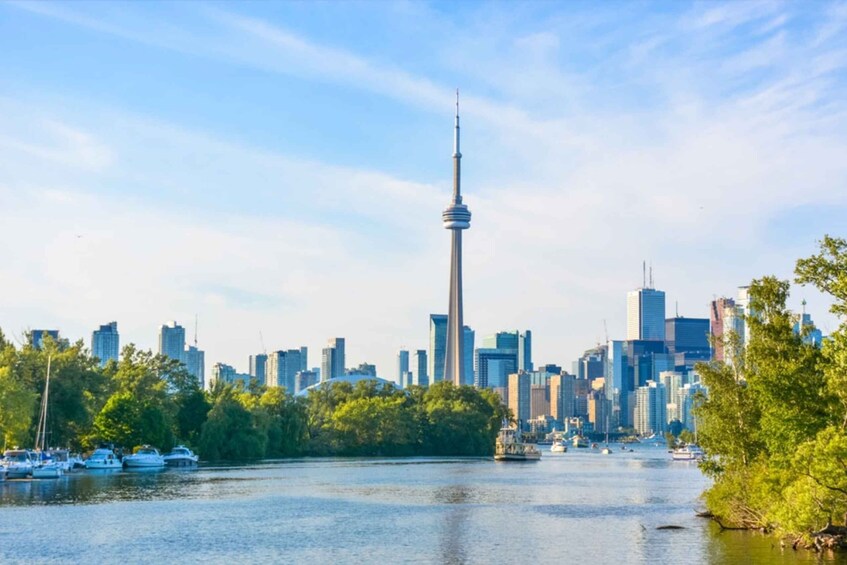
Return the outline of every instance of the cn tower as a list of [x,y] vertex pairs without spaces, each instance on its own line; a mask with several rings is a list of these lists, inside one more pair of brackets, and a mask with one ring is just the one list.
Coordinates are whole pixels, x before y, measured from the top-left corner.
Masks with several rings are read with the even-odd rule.
[[444,228],[450,230],[452,239],[451,250],[450,291],[446,343],[444,381],[451,381],[458,386],[464,383],[464,348],[462,274],[462,231],[470,227],[471,214],[466,205],[462,204],[462,198],[460,190],[461,168],[459,111],[459,94],[457,89],[456,98],[456,107],[453,160],[453,195],[451,204],[442,213]]

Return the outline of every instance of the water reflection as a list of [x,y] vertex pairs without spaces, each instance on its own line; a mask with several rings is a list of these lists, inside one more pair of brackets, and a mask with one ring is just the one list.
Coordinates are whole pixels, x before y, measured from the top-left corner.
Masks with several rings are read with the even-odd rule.
[[433,491],[433,503],[453,505],[446,512],[441,522],[439,537],[440,562],[451,564],[463,564],[467,562],[467,545],[466,534],[468,518],[470,511],[468,504],[475,498],[472,493],[473,489],[463,484],[459,484],[439,488]]

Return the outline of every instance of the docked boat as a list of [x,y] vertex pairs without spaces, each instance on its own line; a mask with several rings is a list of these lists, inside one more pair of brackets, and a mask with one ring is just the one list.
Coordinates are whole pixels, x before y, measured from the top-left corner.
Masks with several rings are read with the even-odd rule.
[[49,452],[45,449],[47,445],[46,441],[48,422],[49,392],[51,365],[51,357],[48,356],[47,365],[47,371],[44,392],[42,396],[40,416],[36,432],[36,440],[35,444],[36,452],[36,459],[31,472],[32,479],[53,479],[63,477],[65,466],[67,462],[67,451],[64,452],[64,463],[51,457],[54,453],[58,455],[58,451]]
[[677,448],[672,451],[672,459],[676,461],[698,461],[703,459],[704,453],[700,447],[694,444],[690,444]]
[[573,447],[580,448],[588,448],[589,444],[587,438],[582,436],[578,435],[573,437],[572,443]]
[[123,465],[122,461],[118,457],[113,450],[106,448],[97,448],[84,463],[85,468],[89,470],[114,469],[121,469]]
[[142,446],[137,452],[124,458],[123,462],[123,466],[127,468],[163,468],[166,462],[157,449],[150,446]]
[[170,453],[164,456],[165,465],[172,467],[185,467],[196,466],[199,458],[188,448],[182,445],[180,445],[173,448]]
[[22,478],[26,478],[30,476],[34,467],[34,463],[28,451],[19,449],[5,450],[2,464],[6,471],[6,475],[8,479]]
[[555,440],[552,445],[550,449],[551,453],[563,453],[567,452],[567,447],[562,440]]
[[516,430],[508,426],[504,423],[498,434],[495,445],[495,453],[494,457],[495,461],[538,461],[541,457],[541,453],[534,445],[525,443],[521,441],[520,433]]

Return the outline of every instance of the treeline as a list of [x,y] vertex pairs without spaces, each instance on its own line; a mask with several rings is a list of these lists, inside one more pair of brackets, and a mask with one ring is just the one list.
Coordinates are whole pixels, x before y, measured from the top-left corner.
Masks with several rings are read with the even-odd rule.
[[809,326],[799,335],[793,330],[798,318],[787,309],[790,282],[769,276],[752,282],[749,290],[751,315],[746,318],[747,344],[743,347],[738,336],[731,333],[724,340],[727,362],[701,365],[697,369],[710,393],[697,412],[699,439],[708,457],[702,468],[715,480],[704,496],[709,510],[723,526],[764,529],[804,543],[821,545],[824,538],[832,542],[831,533],[844,533],[847,525],[847,322],[847,241],[825,236],[818,254],[796,262],[795,283],[813,286],[833,299],[831,310],[840,320],[840,325],[818,348],[808,338]]
[[440,382],[426,389],[414,387],[404,391],[376,381],[334,382],[303,397],[294,397],[281,388],[251,384],[245,387],[220,384],[205,392],[178,361],[126,346],[119,362],[110,362],[101,368],[80,341],[74,344],[58,343],[46,336],[40,349],[29,344],[17,349],[0,331],[0,433],[6,446],[32,446],[50,356],[51,370],[48,423],[48,443],[85,451],[104,441],[129,449],[148,443],[166,451],[179,442],[196,448],[204,460],[232,460],[313,455],[317,456],[486,455],[493,453],[494,441],[502,420],[509,413],[492,391]]

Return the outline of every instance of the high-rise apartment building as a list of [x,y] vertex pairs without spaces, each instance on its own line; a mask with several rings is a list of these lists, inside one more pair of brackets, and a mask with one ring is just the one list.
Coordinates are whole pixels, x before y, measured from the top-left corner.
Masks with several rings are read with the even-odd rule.
[[495,334],[484,337],[482,341],[482,348],[490,349],[515,350],[516,354],[517,370],[520,371],[532,372],[533,368],[532,355],[532,342],[531,331],[527,330],[523,333],[516,330],[511,332],[499,332]]
[[643,435],[655,434],[660,435],[667,431],[667,418],[666,413],[667,397],[665,385],[654,381],[649,381],[646,385],[639,387],[636,392],[634,420],[634,428]]
[[196,378],[201,388],[205,388],[205,353],[194,345],[190,345],[184,352],[184,362],[186,366],[187,372]]
[[297,392],[296,381],[296,377],[297,373],[301,372],[301,353],[300,349],[293,349],[276,351],[269,354],[266,363],[266,382],[267,386],[275,386],[284,387],[289,393],[293,394]]
[[567,419],[575,415],[575,380],[574,376],[566,374],[551,374],[549,380],[550,410],[549,414],[560,424],[564,425]]
[[119,357],[120,343],[117,322],[112,321],[108,324],[102,325],[92,333],[91,346],[91,351],[93,356],[99,359],[100,367],[104,366],[111,360],[118,361]]
[[429,328],[428,373],[434,383],[443,380],[445,367],[445,358],[447,339],[447,327],[448,319],[447,315],[435,314],[431,314],[429,318]]
[[324,381],[345,375],[345,338],[334,338],[329,340],[328,345],[322,351],[321,381]]
[[266,368],[266,364],[268,356],[267,354],[258,354],[249,356],[249,373],[252,378],[256,379],[257,383],[262,385],[266,384],[265,380]]
[[50,330],[36,329],[30,331],[30,337],[32,345],[35,349],[41,349],[43,340],[45,336],[50,336],[53,340],[58,341],[59,339],[59,330]]
[[665,341],[665,292],[651,288],[640,288],[627,293],[627,340],[646,340]]
[[731,298],[721,297],[712,301],[710,305],[710,332],[714,342],[714,359],[718,361],[724,361],[724,346],[723,341],[724,331],[728,332],[734,328],[726,324],[726,313],[735,311],[735,301]]
[[464,340],[463,344],[464,348],[463,352],[465,361],[464,365],[463,379],[464,379],[462,384],[472,386],[475,381],[474,366],[475,332],[469,327],[464,325]]
[[159,353],[177,361],[185,363],[185,329],[174,321],[170,321],[160,327],[159,336]]
[[427,350],[416,350],[413,356],[412,369],[413,367],[413,384],[424,387],[429,386],[430,382],[428,375]]
[[404,386],[404,375],[409,372],[409,350],[400,350],[398,353],[397,364],[396,382],[401,386]]

